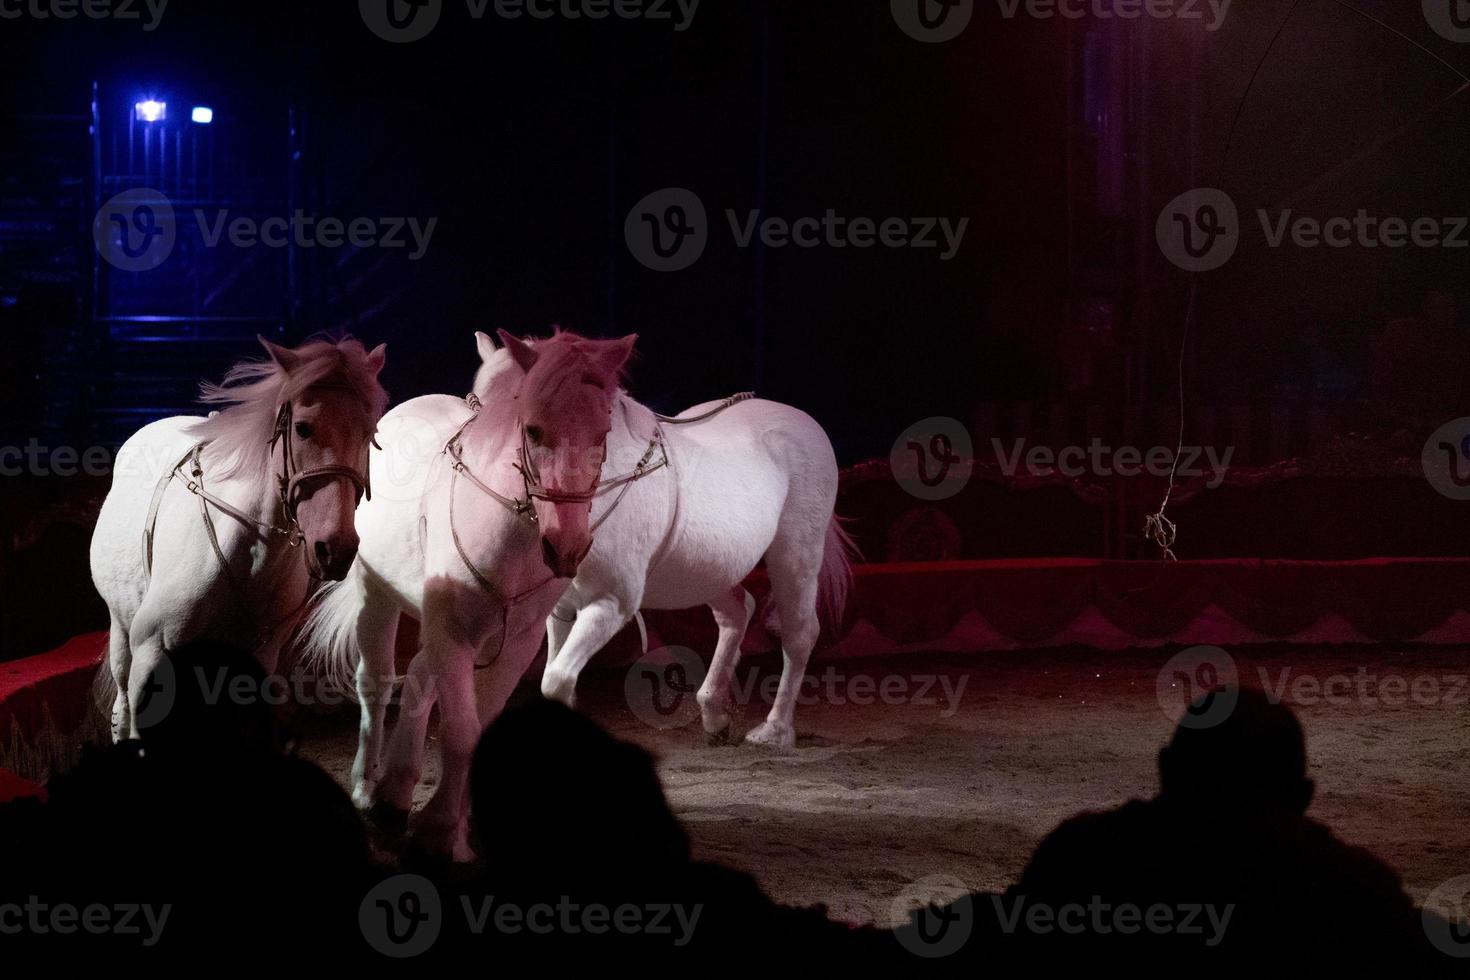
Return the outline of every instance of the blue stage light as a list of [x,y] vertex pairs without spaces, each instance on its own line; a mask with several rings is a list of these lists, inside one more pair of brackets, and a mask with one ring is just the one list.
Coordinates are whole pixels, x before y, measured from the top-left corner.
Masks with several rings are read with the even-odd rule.
[[214,113],[212,108],[203,106],[195,106],[191,112],[191,118],[192,122],[200,124],[210,124],[213,120]]
[[166,119],[167,103],[152,99],[148,99],[135,103],[135,119],[147,123],[157,122]]

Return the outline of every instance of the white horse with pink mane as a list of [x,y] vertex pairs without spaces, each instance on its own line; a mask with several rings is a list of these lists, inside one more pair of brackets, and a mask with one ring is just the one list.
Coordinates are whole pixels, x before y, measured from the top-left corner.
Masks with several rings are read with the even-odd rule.
[[[448,395],[413,399],[384,416],[373,474],[379,496],[357,512],[362,547],[347,580],[329,589],[303,631],[306,651],[341,670],[355,669],[363,712],[353,798],[383,816],[406,815],[420,774],[429,710],[439,704],[443,767],[440,786],[414,824],[421,843],[429,850],[466,857],[465,810],[469,759],[483,726],[496,716],[538,652],[547,616],[558,605],[576,615],[543,676],[542,692],[570,703],[578,674],[595,653],[642,608],[712,607],[719,627],[717,647],[698,698],[706,731],[723,735],[730,726],[729,689],[753,601],[740,583],[764,558],[778,615],[785,663],[769,718],[746,736],[752,742],[787,748],[795,742],[792,715],[808,657],[819,633],[818,606],[839,617],[850,581],[849,542],[833,517],[838,471],[829,440],[814,420],[794,408],[763,400],[741,400],[694,424],[672,424],[624,394],[617,382],[634,340],[592,341],[565,332],[531,344],[501,332],[503,351],[478,334],[484,364],[476,382],[479,411]],[[386,693],[392,688],[394,636],[400,611],[421,619],[421,648],[410,667],[385,763],[381,761]],[[685,417],[701,417],[721,404],[691,408]]]
[[102,679],[113,683],[112,726],[115,740],[138,735],[137,709],[145,682],[167,650],[206,637],[248,648],[267,670],[274,670],[281,646],[319,580],[344,578],[356,555],[355,508],[366,486],[368,448],[388,397],[377,379],[386,358],[383,345],[368,353],[359,341],[313,341],[293,350],[260,339],[270,359],[235,365],[221,385],[204,385],[203,401],[223,407],[207,417],[177,416],[150,423],[128,439],[117,456],[112,484],[94,530],[90,553],[92,577],[111,614],[109,652]]

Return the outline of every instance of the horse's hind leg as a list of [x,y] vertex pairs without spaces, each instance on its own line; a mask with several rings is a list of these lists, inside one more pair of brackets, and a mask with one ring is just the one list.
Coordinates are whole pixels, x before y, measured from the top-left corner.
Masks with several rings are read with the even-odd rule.
[[794,710],[804,678],[807,663],[820,631],[816,607],[819,569],[822,561],[825,530],[824,525],[809,542],[804,534],[788,533],[784,526],[766,554],[767,568],[780,622],[780,633],[783,655],[783,669],[778,691],[766,720],[747,734],[746,741],[775,748],[789,749],[795,745]]
[[712,742],[722,743],[728,740],[731,722],[730,711],[730,686],[740,655],[740,647],[755,605],[753,597],[741,586],[737,586],[709,604],[719,631],[716,647],[706,677],[697,694],[704,729]]
[[115,689],[111,713],[111,736],[115,743],[130,737],[132,720],[128,697],[128,689],[131,654],[127,630],[114,614],[111,619],[107,668],[110,672]]

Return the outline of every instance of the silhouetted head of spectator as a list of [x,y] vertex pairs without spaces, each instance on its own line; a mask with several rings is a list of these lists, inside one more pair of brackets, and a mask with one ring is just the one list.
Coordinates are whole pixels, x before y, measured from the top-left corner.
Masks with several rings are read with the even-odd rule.
[[1240,689],[1233,709],[1217,723],[1195,728],[1182,723],[1159,757],[1161,796],[1175,801],[1218,809],[1304,813],[1311,800],[1314,786],[1306,774],[1306,757],[1303,731],[1293,712],[1284,705],[1272,703],[1260,690]]
[[199,642],[168,651],[151,674],[135,709],[140,736],[148,748],[182,755],[252,752],[278,753],[281,747],[266,674],[254,658],[226,644]]
[[538,699],[505,712],[487,729],[476,750],[471,773],[471,819],[480,850],[491,875],[511,884],[538,887],[544,883],[596,886],[629,874],[649,877],[688,861],[687,838],[667,804],[652,757],[643,749],[616,739],[589,719],[556,702]]

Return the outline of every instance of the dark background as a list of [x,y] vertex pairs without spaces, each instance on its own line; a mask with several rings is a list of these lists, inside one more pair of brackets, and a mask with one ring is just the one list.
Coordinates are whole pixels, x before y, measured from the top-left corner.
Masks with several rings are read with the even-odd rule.
[[[931,415],[963,419],[982,449],[995,437],[1173,447],[1178,419],[1177,368],[1191,285],[1196,309],[1184,360],[1186,443],[1234,447],[1236,469],[1326,454],[1328,483],[1180,497],[1181,557],[1344,557],[1462,552],[1460,508],[1432,491],[1412,463],[1385,476],[1381,449],[1341,453],[1341,439],[1375,429],[1372,344],[1390,321],[1413,315],[1430,288],[1463,295],[1470,249],[1269,248],[1254,228],[1257,207],[1309,215],[1470,215],[1465,91],[1470,51],[1433,33],[1416,3],[1236,0],[1218,32],[1198,21],[1007,18],[983,0],[958,40],[923,45],[899,30],[887,0],[703,0],[688,31],[667,21],[471,20],[463,0],[447,0],[438,28],[418,43],[390,45],[367,30],[356,3],[171,0],[153,32],[137,21],[0,19],[0,446],[114,447],[146,420],[190,410],[197,382],[256,352],[255,333],[291,343],[323,330],[389,343],[386,383],[394,398],[466,390],[476,364],[472,330],[641,335],[631,391],[665,412],[748,388],[808,410],[828,429],[844,465],[885,456],[904,428]],[[891,483],[850,478],[843,501],[871,558],[1071,554],[1156,558],[1138,531],[1163,494],[1157,482],[1118,490],[1105,503],[1057,486],[1027,495],[1004,483],[977,481],[935,517]],[[407,249],[204,249],[185,238],[159,270],[123,274],[100,261],[89,232],[100,201],[127,187],[159,185],[178,204],[247,215],[438,218],[427,256],[410,262]],[[7,607],[87,610],[74,616],[36,618],[47,637],[0,638],[5,651],[37,649],[96,618],[84,550],[107,476],[0,480],[0,593]],[[842,216],[970,219],[959,255],[944,263],[934,250],[735,247],[723,212],[818,218],[830,208]],[[1160,254],[1153,227],[1164,203],[1198,185],[1225,188],[1243,213],[1244,240],[1226,267],[1191,279]],[[693,189],[710,212],[710,245],[695,266],[673,274],[648,271],[627,251],[622,226],[635,201],[669,185]],[[170,118],[145,135],[131,107],[149,96],[168,102]],[[138,153],[150,138],[166,143],[166,165]],[[208,128],[187,122],[192,104],[216,110]],[[1422,436],[1386,450],[1415,461]]]
[[[830,428],[845,461],[883,453],[906,424],[932,414],[968,418],[979,401],[1154,405],[1171,399],[1187,277],[1159,257],[1151,234],[1159,206],[1192,185],[1222,185],[1244,212],[1290,203],[1303,213],[1467,214],[1463,168],[1466,128],[1458,78],[1423,51],[1330,1],[1235,3],[1216,33],[1197,22],[1004,19],[997,4],[981,2],[966,34],[947,44],[919,44],[897,29],[886,2],[703,2],[687,32],[667,22],[470,19],[462,0],[449,0],[437,30],[416,44],[389,45],[366,30],[354,3],[171,2],[152,33],[133,22],[2,20],[7,206],[74,189],[86,229],[95,193],[86,118],[94,80],[105,144],[138,97],[166,98],[175,122],[195,103],[214,107],[215,201],[277,215],[294,199],[316,215],[438,217],[429,255],[410,263],[404,249],[171,258],[175,269],[107,277],[94,304],[90,240],[49,257],[54,277],[82,272],[71,285],[36,290],[11,229],[5,272],[12,342],[42,350],[13,370],[36,383],[12,382],[11,428],[84,428],[131,397],[130,358],[217,375],[253,333],[201,318],[257,315],[289,340],[326,328],[388,341],[393,395],[462,390],[474,364],[471,329],[543,331],[552,323],[593,335],[641,334],[633,391],[663,409],[749,387],[807,408]],[[1361,397],[1366,343],[1389,319],[1414,312],[1426,288],[1456,289],[1466,273],[1466,250],[1268,249],[1249,233],[1235,261],[1201,279],[1190,394],[1215,404]],[[761,207],[767,215],[946,216],[971,220],[960,255],[944,263],[931,250],[736,249],[722,213]],[[671,184],[696,190],[711,211],[711,246],[693,269],[661,275],[636,264],[622,241],[622,219],[643,194]],[[113,313],[184,314],[174,333],[221,344],[135,354],[126,331],[88,320]],[[1359,4],[1450,61],[1470,67],[1468,53],[1432,33],[1416,7]],[[74,160],[55,147],[68,138],[19,117],[74,117]],[[49,388],[79,384],[85,394],[63,406]],[[61,370],[36,379],[31,368],[49,354]],[[57,358],[55,335],[65,326],[76,343]],[[140,407],[163,408],[178,398],[173,387]],[[1230,120],[1239,108],[1239,124],[1223,160]]]

